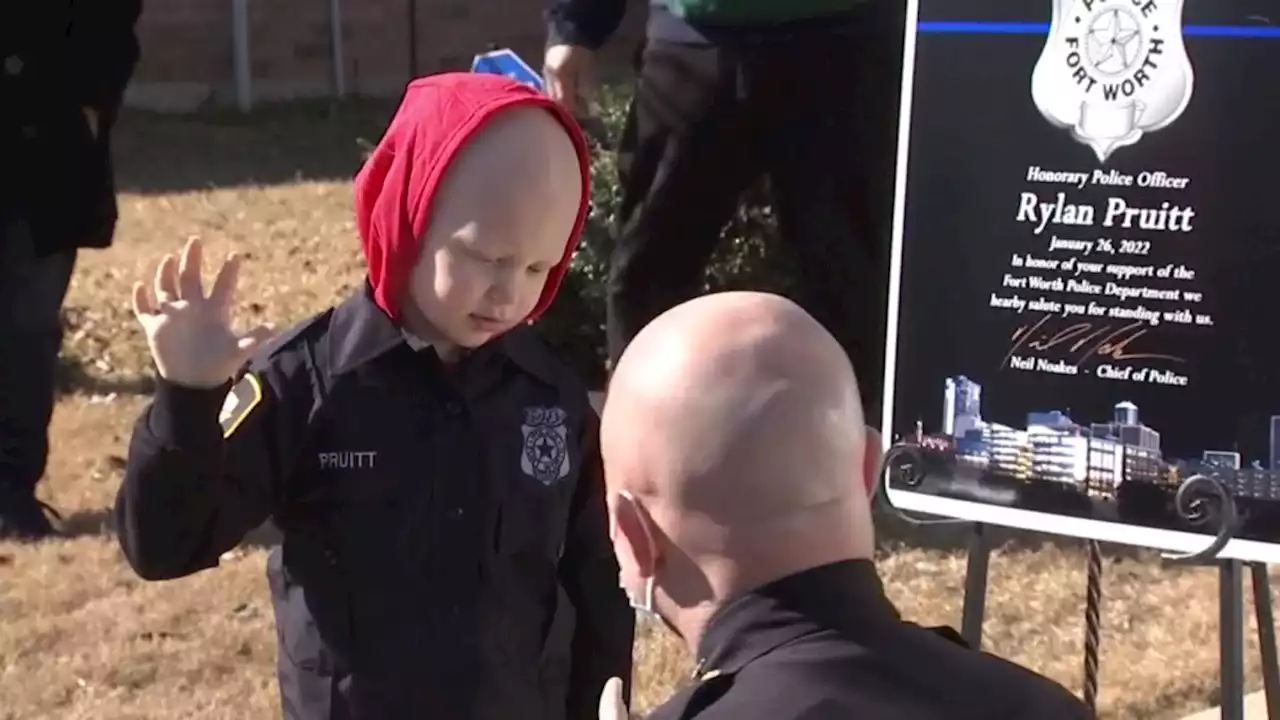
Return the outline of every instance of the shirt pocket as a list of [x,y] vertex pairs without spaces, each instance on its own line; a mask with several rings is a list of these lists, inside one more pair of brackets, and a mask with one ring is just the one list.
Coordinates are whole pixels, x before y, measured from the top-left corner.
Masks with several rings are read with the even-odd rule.
[[503,429],[489,440],[488,463],[493,477],[498,481],[498,506],[496,533],[496,551],[504,557],[544,558],[554,565],[561,552],[572,494],[582,457],[572,426],[558,406],[524,408],[518,425],[493,424]]
[[558,555],[560,539],[563,533],[557,526],[563,524],[562,512],[556,488],[544,486],[531,478],[517,477],[512,478],[497,509],[495,535],[495,548],[498,555],[505,558],[535,560],[540,559],[553,563]]
[[[380,573],[393,573],[415,565],[414,561],[423,555],[426,541],[423,525],[431,516],[433,477],[439,472],[426,420],[404,411],[414,409],[405,402],[389,402],[386,397],[367,393],[354,397],[346,393],[330,398],[323,422],[315,434],[307,464],[307,490],[302,502],[326,525],[336,549],[356,575],[364,576],[366,567],[378,568]],[[404,562],[388,563],[387,557],[403,558]]]

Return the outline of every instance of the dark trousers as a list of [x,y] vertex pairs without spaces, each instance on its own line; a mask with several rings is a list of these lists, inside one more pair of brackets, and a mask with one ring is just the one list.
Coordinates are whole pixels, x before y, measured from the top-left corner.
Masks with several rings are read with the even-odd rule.
[[849,23],[777,37],[743,38],[711,45],[690,45],[650,40],[642,51],[633,99],[620,148],[619,173],[623,194],[608,287],[608,341],[611,362],[615,362],[631,338],[658,314],[699,294],[705,268],[745,189],[766,173],[782,238],[794,250],[801,276],[799,303],[831,332],[846,350],[859,377],[869,420],[877,424],[882,381],[888,268],[905,3],[900,0],[873,0]]
[[56,367],[62,339],[60,312],[75,264],[76,250],[70,250],[40,257],[35,255],[28,227],[21,219],[0,216],[0,307],[0,493],[7,495],[31,495],[45,470],[48,453],[47,429],[54,405]]

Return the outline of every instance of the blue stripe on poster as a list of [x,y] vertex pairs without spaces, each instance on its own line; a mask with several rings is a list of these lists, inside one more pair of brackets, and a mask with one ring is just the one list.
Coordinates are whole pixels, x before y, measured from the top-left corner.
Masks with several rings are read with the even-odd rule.
[[[920,21],[917,26],[919,33],[946,34],[1031,34],[1044,35],[1048,33],[1049,23],[983,22],[944,21]],[[1191,25],[1183,28],[1183,37],[1235,37],[1280,38],[1280,27],[1270,26],[1235,26]]]

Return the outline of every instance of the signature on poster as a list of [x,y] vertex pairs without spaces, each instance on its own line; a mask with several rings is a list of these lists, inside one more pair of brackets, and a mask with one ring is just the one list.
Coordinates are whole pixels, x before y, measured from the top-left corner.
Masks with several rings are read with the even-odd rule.
[[[1185,358],[1159,351],[1153,338],[1149,335],[1151,328],[1148,322],[1140,320],[1120,325],[1113,323],[1074,322],[1064,326],[1054,322],[1054,315],[1043,315],[1038,321],[1017,326],[1010,336],[1010,347],[1000,363],[1001,368],[1036,370],[1073,375],[1087,362],[1159,361],[1175,363],[1187,362]],[[1106,375],[1098,373],[1111,379],[1131,379]],[[1184,384],[1170,378],[1170,384]],[[1024,357],[1028,353],[1035,353],[1037,357]]]

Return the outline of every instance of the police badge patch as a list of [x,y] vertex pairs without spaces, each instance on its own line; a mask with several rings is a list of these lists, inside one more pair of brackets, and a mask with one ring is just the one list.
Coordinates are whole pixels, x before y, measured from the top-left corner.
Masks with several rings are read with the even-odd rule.
[[523,438],[521,461],[521,468],[524,473],[546,485],[567,477],[571,467],[567,443],[566,412],[558,407],[530,407],[524,409],[524,422],[521,427]]
[[231,389],[225,399],[219,417],[219,422],[223,431],[224,438],[230,437],[250,414],[263,401],[263,393],[260,381],[253,373],[246,373]]
[[1175,122],[1191,101],[1194,73],[1182,39],[1183,0],[1050,0],[1053,4],[1051,24],[1046,42],[1032,76],[1032,99],[1043,116],[1056,126],[1070,129],[1075,140],[1092,148],[1103,164],[1116,149],[1137,143],[1145,133],[1157,131]]

